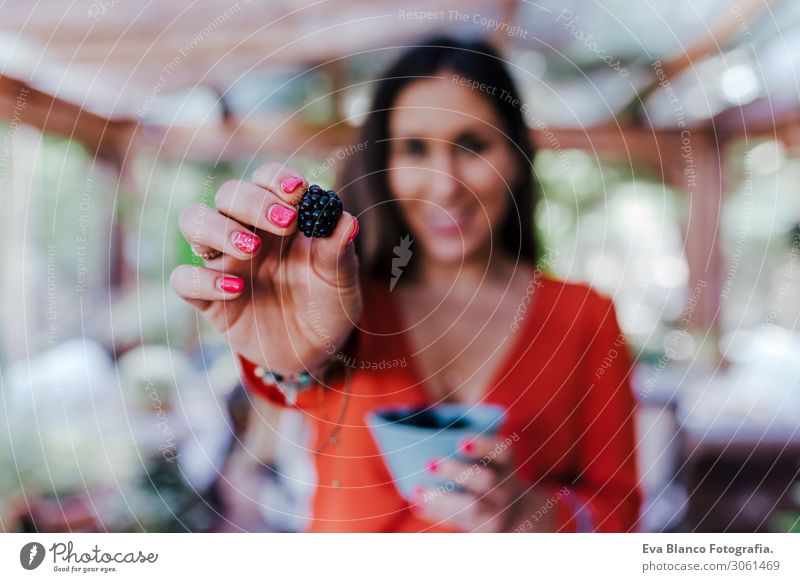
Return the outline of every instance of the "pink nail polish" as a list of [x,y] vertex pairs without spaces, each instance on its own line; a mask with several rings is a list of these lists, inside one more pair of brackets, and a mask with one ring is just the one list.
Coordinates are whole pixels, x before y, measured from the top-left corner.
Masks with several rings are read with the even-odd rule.
[[236,277],[223,276],[218,278],[216,281],[217,288],[222,291],[228,293],[238,293],[242,291],[244,287],[244,283],[243,279]]
[[359,223],[358,219],[354,216],[354,220],[355,226],[353,232],[350,236],[346,245],[346,247],[349,247],[355,239],[359,231]]
[[277,204],[271,207],[268,214],[269,220],[274,224],[282,228],[288,227],[294,219],[297,214],[296,210]]
[[475,446],[472,439],[465,439],[461,441],[460,448],[461,451],[468,454],[474,452]]
[[426,468],[428,472],[432,473],[436,473],[439,469],[439,462],[437,459],[433,459],[428,462]]
[[231,238],[232,244],[239,250],[247,254],[251,254],[257,251],[260,246],[261,242],[260,238],[254,235],[241,231],[236,231]]
[[302,179],[292,176],[283,179],[281,186],[283,192],[289,194],[293,192],[303,183]]

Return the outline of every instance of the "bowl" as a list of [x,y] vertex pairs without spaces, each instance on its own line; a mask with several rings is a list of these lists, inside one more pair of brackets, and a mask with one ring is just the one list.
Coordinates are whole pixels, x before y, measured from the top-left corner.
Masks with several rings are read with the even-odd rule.
[[426,467],[431,460],[450,458],[464,461],[458,450],[463,440],[469,437],[494,435],[504,420],[506,411],[500,406],[489,404],[439,404],[431,406],[413,406],[405,405],[380,407],[367,414],[367,424],[398,490],[402,497],[409,501],[414,502],[414,492],[419,486],[433,489],[444,487],[448,490],[459,490],[458,486],[429,472]]

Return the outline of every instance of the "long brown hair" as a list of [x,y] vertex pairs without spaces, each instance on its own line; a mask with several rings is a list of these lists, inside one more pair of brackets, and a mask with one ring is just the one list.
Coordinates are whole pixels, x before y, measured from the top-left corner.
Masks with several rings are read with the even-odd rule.
[[[519,169],[517,182],[509,189],[514,201],[500,229],[500,243],[503,250],[522,261],[534,265],[539,258],[540,250],[534,226],[534,210],[538,196],[531,166],[534,150],[522,113],[519,93],[502,59],[492,46],[482,40],[460,41],[439,35],[409,48],[378,80],[369,110],[360,131],[359,146],[347,160],[338,185],[345,207],[359,219],[362,229],[355,242],[361,265],[362,273],[377,280],[390,281],[395,248],[411,231],[397,205],[393,203],[387,180],[389,141],[389,116],[396,100],[403,89],[418,79],[429,77],[446,70],[495,90],[482,93],[500,117],[502,128],[511,144]],[[414,262],[410,261],[403,269],[403,279],[414,279],[416,272]]]

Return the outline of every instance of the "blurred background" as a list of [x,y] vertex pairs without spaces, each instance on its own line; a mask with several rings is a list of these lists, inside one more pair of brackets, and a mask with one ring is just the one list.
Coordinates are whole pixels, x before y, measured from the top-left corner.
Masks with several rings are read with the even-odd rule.
[[395,1],[389,0],[197,0],[191,3],[75,2],[5,0],[0,9],[0,402],[0,531],[296,531],[305,523],[315,472],[299,446],[307,434],[303,418],[249,398],[239,383],[233,354],[167,286],[170,271],[193,257],[177,228],[178,213],[192,201],[211,202],[218,185],[270,159],[288,160],[321,184],[332,184],[351,147],[375,77],[403,46],[437,31],[490,38],[503,50],[526,98],[525,116],[538,149],[533,170],[544,194],[536,218],[546,249],[543,266],[562,278],[590,283],[613,298],[637,361],[639,455],[645,499],[639,528],[646,531],[800,531],[800,80],[800,3],[792,0],[678,0],[656,3],[604,0]]

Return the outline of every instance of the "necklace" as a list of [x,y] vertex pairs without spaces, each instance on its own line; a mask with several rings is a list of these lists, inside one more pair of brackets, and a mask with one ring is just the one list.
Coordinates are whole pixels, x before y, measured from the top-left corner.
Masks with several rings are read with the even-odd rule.
[[[324,452],[331,444],[337,443],[344,419],[346,414],[350,399],[351,392],[352,370],[349,366],[344,366],[345,383],[344,388],[344,395],[336,424],[321,446],[313,453],[318,456]],[[318,396],[320,403],[324,396],[323,391],[325,386],[321,386],[318,392]]]

